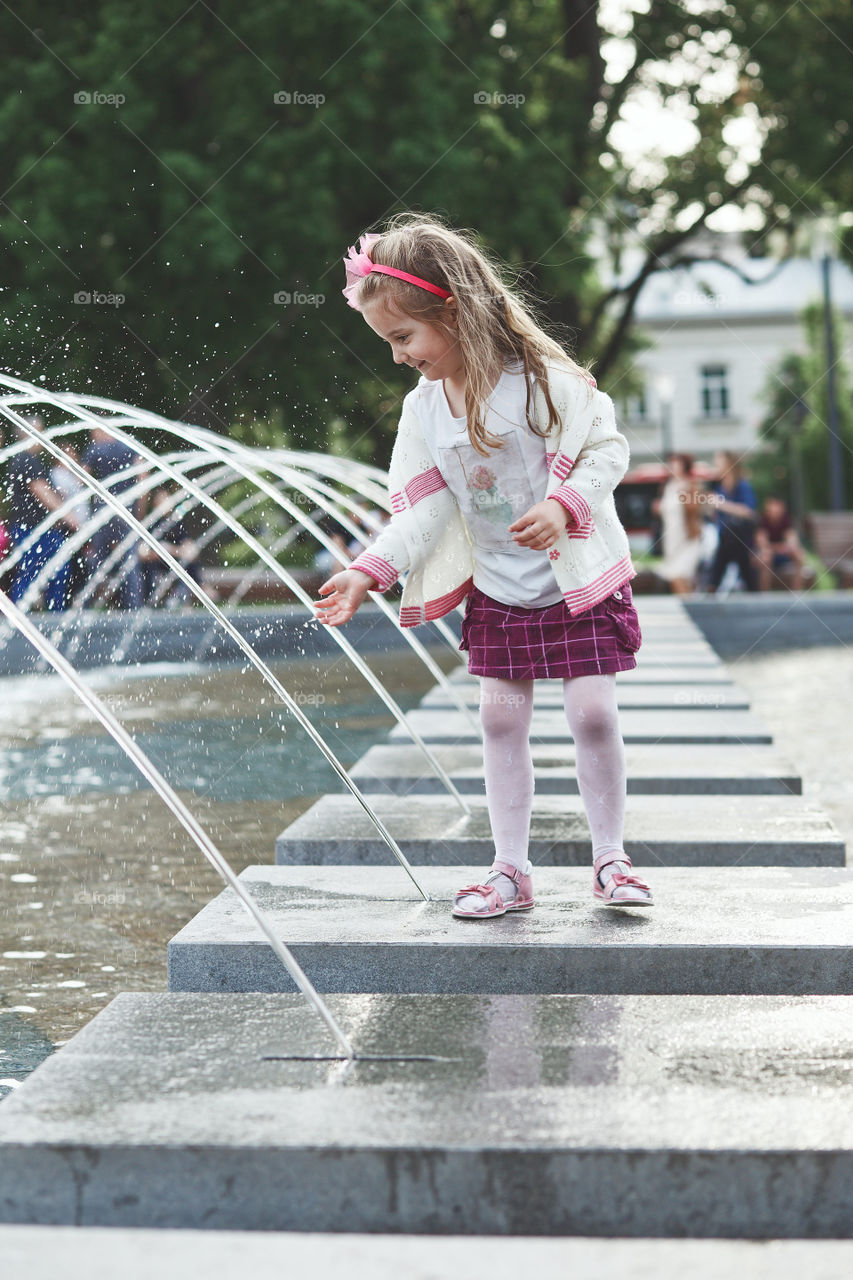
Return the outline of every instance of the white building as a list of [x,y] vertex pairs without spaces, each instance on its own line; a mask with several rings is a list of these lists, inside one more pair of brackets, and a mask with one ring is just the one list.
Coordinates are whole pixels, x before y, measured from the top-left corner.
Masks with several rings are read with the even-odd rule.
[[[620,397],[618,385],[604,387],[616,402],[621,427],[631,443],[632,465],[660,460],[673,448],[709,461],[715,449],[728,447],[745,454],[756,445],[760,424],[769,411],[764,390],[780,360],[788,353],[806,349],[800,314],[808,302],[823,300],[821,265],[816,259],[796,258],[783,262],[748,257],[730,242],[713,246],[754,283],[748,284],[721,262],[707,262],[655,273],[639,293],[635,315],[637,330],[653,345],[635,357],[635,367],[642,371],[644,387],[641,396]],[[845,320],[844,362],[853,362],[853,270],[837,259],[831,265],[832,304]]]

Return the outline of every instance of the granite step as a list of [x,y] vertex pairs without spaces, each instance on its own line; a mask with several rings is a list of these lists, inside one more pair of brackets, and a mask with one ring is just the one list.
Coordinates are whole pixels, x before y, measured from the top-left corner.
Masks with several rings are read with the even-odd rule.
[[[628,794],[802,794],[802,781],[793,764],[783,758],[773,746],[730,744],[724,746],[703,744],[672,745],[629,744],[626,748]],[[419,748],[414,746],[378,744],[370,748],[348,772],[364,794],[445,794],[445,786],[429,766]],[[535,775],[535,794],[578,794],[575,745],[565,744],[531,744]],[[432,751],[462,794],[484,794],[483,747],[473,743],[451,746],[436,745]]]
[[497,1239],[376,1234],[210,1231],[16,1225],[0,1227],[0,1254],[11,1276],[26,1276],[26,1280],[57,1280],[58,1276],[93,1280],[225,1280],[330,1280],[331,1276],[355,1280],[469,1280],[516,1280],[522,1270],[533,1270],[539,1280],[603,1280],[610,1277],[626,1280],[718,1280],[724,1275],[760,1280],[840,1280],[853,1273],[853,1241],[620,1240],[530,1237]]
[[[772,734],[752,711],[706,708],[694,706],[680,711],[625,709],[618,716],[624,743],[772,743]],[[417,708],[407,713],[408,723],[427,743],[453,744],[479,741],[478,734],[464,713],[455,709]],[[545,707],[538,709],[534,706],[530,739],[542,742],[568,742],[573,741],[563,709]],[[397,724],[389,733],[388,742],[411,743],[411,738],[402,725]]]
[[[671,710],[710,709],[749,710],[750,704],[747,695],[733,684],[708,686],[701,686],[692,682],[651,685],[633,684],[627,681],[617,685],[617,698],[619,709],[646,710],[666,709]],[[563,708],[563,693],[562,680],[538,682],[534,687],[534,709]],[[447,690],[438,685],[424,696],[419,705],[421,709],[440,710],[454,708],[456,704]],[[478,685],[459,690],[466,705],[476,709],[480,703],[481,693]],[[513,692],[498,693],[498,697],[514,697]]]
[[[731,686],[733,682],[729,669],[723,663],[705,664],[699,667],[683,666],[666,663],[659,666],[648,666],[615,673],[617,686],[684,684],[707,686]],[[473,689],[480,689],[480,677],[469,674],[465,666],[452,669],[447,676],[450,683]],[[559,680],[537,680],[535,694],[559,688]]]
[[681,666],[698,671],[719,670],[722,665],[718,657],[711,650],[706,657],[704,651],[700,652],[692,650],[688,651],[679,646],[675,646],[670,653],[662,647],[643,646],[636,654],[637,667],[633,669],[643,671],[647,668]]
[[[753,796],[633,795],[628,805],[624,848],[638,866],[844,866],[846,845],[822,808],[795,795]],[[485,795],[469,795],[470,815],[463,814],[450,796],[376,794],[370,803],[411,863],[421,865],[489,865],[494,853]],[[326,794],[285,829],[276,841],[276,862],[291,865],[388,865],[393,856],[365,811],[349,794]],[[530,827],[529,856],[536,865],[586,866],[590,859],[589,828],[579,796],[537,795]]]
[[[686,646],[682,643],[670,644],[665,642],[660,644],[645,643],[635,655],[637,666],[626,673],[641,672],[649,668],[681,668],[691,673],[704,673],[726,671],[726,667],[710,647],[693,645]],[[467,656],[466,665],[460,668],[464,678],[471,678],[467,670]]]
[[[536,868],[534,909],[486,921],[458,920],[450,915],[451,896],[463,885],[482,882],[484,866],[472,867],[422,867],[417,874],[433,900],[425,904],[398,868],[251,866],[239,876],[320,992],[344,993],[501,994],[853,994],[853,872],[843,868],[729,868],[723,877],[708,869],[646,868],[657,902],[648,909],[609,909],[593,901],[589,868]],[[284,992],[296,988],[233,891],[226,888],[173,937],[168,946],[168,986],[173,991]]]
[[481,996],[337,995],[328,1002],[363,1056],[352,1064],[317,1059],[333,1052],[326,1030],[300,997],[284,994],[124,993],[31,1074],[0,1107],[0,1220],[6,1223],[272,1231],[339,1232],[629,1237],[850,1238],[853,1233],[853,1004],[849,996]]

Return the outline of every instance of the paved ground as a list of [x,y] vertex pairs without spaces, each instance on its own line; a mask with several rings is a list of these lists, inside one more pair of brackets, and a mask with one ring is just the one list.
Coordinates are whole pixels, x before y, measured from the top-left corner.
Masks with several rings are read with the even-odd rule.
[[822,805],[834,820],[850,850],[853,846],[853,777],[850,772],[853,753],[853,648],[840,645],[829,648],[794,650],[785,653],[751,656],[726,663],[732,677],[751,697],[754,710],[784,749],[786,756],[798,767],[803,776],[804,796]]

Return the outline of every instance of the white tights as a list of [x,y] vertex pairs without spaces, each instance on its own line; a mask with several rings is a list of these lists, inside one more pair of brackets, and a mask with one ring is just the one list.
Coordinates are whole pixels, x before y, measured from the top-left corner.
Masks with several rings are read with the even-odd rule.
[[[534,791],[534,775],[529,740],[532,719],[534,681],[482,678],[480,707],[484,736],[484,763],[486,792],[496,857],[523,870],[527,868],[529,831]],[[609,674],[563,679],[564,710],[575,742],[578,785],[591,830],[593,858],[608,850],[622,850],[626,787],[625,751],[619,727],[615,675]]]

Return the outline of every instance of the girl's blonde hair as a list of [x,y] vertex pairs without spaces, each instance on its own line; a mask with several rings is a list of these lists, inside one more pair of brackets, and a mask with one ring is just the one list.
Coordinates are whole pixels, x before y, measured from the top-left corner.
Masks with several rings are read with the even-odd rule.
[[449,228],[435,216],[404,213],[392,217],[368,253],[374,263],[402,270],[449,290],[456,302],[457,326],[448,323],[445,299],[399,278],[373,272],[361,279],[358,294],[359,307],[377,300],[415,320],[427,322],[459,344],[466,373],[465,404],[469,438],[473,447],[481,454],[502,446],[504,440],[486,433],[484,403],[506,365],[515,361],[522,363],[527,382],[526,419],[533,433],[544,436],[534,420],[532,374],[542,387],[549,413],[547,432],[560,420],[549,391],[547,360],[553,360],[587,378],[588,371],[538,325],[519,289],[505,284],[499,268],[476,242],[473,233]]

